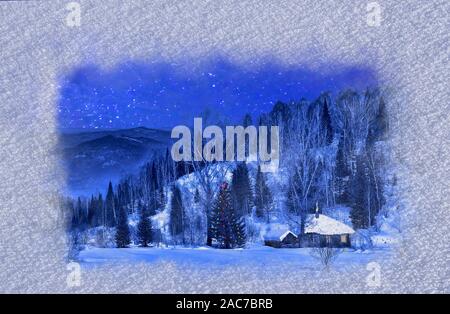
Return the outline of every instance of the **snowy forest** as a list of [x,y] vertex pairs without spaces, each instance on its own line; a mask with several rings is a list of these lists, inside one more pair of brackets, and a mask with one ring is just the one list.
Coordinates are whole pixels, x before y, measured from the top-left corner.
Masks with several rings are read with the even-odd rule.
[[[280,136],[280,163],[278,171],[271,173],[262,172],[257,161],[240,162],[172,161],[169,147],[152,155],[137,173],[132,173],[99,189],[105,192],[89,196],[65,197],[63,203],[63,208],[71,214],[68,226],[72,251],[77,252],[88,246],[125,248],[131,246],[154,247],[171,246],[228,248],[246,248],[261,242],[264,236],[272,226],[283,224],[300,236],[305,233],[306,216],[318,211],[347,223],[359,234],[378,232],[390,213],[386,210],[395,180],[387,164],[388,156],[387,138],[389,129],[389,121],[386,110],[386,96],[378,89],[368,89],[361,92],[346,90],[334,95],[326,93],[313,100],[301,99],[289,102],[276,102],[271,111],[255,117],[248,114],[243,115],[240,123],[244,126],[279,126]],[[219,121],[210,122],[220,125]]]

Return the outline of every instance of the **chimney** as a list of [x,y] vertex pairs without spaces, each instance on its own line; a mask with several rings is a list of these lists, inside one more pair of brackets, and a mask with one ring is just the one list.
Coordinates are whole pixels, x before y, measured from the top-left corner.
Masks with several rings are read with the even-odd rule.
[[316,202],[315,217],[315,218],[319,218],[319,211],[318,202]]

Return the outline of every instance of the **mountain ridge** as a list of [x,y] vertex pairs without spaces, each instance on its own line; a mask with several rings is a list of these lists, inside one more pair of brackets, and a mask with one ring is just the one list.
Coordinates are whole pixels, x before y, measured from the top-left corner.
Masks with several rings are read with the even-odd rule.
[[95,131],[87,131],[79,133],[61,133],[58,149],[63,158],[63,164],[67,172],[67,193],[73,195],[88,195],[97,192],[99,188],[106,187],[109,181],[116,181],[126,175],[136,173],[142,165],[155,155],[166,150],[171,142],[170,132],[164,130],[152,129],[144,127],[136,127],[138,128]]

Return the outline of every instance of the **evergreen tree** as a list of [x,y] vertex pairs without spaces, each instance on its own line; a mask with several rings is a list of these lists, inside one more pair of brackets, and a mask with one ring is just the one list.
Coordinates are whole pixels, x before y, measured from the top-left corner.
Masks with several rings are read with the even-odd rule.
[[199,204],[201,199],[200,198],[200,194],[198,188],[196,188],[194,196],[194,202],[195,204]]
[[161,187],[158,191],[158,207],[160,211],[163,211],[166,205],[166,200],[164,191],[164,187]]
[[288,121],[292,113],[290,108],[288,104],[280,101],[277,101],[274,105],[270,113],[270,117],[271,121],[275,123],[277,125],[285,123]]
[[169,226],[171,235],[173,240],[177,242],[179,238],[183,236],[183,221],[184,211],[181,191],[177,185],[174,185],[172,189],[171,209],[170,216],[170,222]]
[[[125,180],[124,180],[122,184],[122,190],[123,196],[122,194],[124,205],[128,206],[127,207],[131,205],[131,198],[129,179]],[[133,207],[131,206],[132,211],[133,209]]]
[[105,225],[105,211],[104,213],[105,205],[103,199],[103,197],[101,193],[99,193],[98,198],[97,204],[98,218],[98,225]]
[[252,125],[252,119],[250,114],[248,113],[244,116],[243,123],[243,127],[245,128],[251,125]]
[[383,98],[380,98],[379,103],[375,117],[374,121],[371,124],[369,129],[367,141],[369,145],[373,145],[375,141],[381,140],[384,138],[388,130],[389,125],[388,124],[388,119],[385,102]]
[[192,205],[191,217],[191,223],[190,227],[193,233],[193,237],[194,239],[193,244],[204,244],[205,229],[207,229],[206,222],[206,215],[204,215],[201,204],[201,196],[197,187],[194,194]]
[[106,226],[111,227],[115,226],[117,220],[116,213],[115,197],[111,181],[110,180],[108,187],[105,203],[105,220]]
[[93,197],[95,196],[91,195],[91,198],[88,204],[88,223],[90,227],[94,227],[97,226],[97,200]]
[[77,199],[76,205],[74,208],[74,213],[72,217],[73,225],[79,227],[80,227],[81,223],[81,216],[82,208],[81,199],[79,196]]
[[88,209],[86,206],[85,202],[79,197],[78,196],[76,208],[75,223],[81,231],[88,227]]
[[230,191],[226,182],[223,182],[221,186],[216,200],[211,213],[211,234],[218,247],[228,249],[237,246],[243,246],[245,243],[245,227],[243,218],[239,219],[235,216],[232,199]]
[[150,242],[152,242],[152,236],[151,223],[148,216],[147,211],[145,207],[141,207],[140,212],[140,217],[137,228],[139,243],[142,247],[147,247]]
[[246,231],[245,218],[243,217],[237,218],[234,214],[231,218],[232,229],[233,233],[233,243],[235,247],[241,247],[245,246],[246,240]]
[[300,180],[299,176],[297,172],[295,172],[293,176],[290,179],[286,197],[286,202],[287,208],[291,214],[299,215],[300,213],[301,206],[300,205],[300,197],[301,193],[300,188]]
[[272,195],[268,186],[267,185],[266,180],[264,175],[261,171],[260,166],[258,166],[255,183],[255,199],[254,204],[256,208],[256,213],[257,217],[261,218],[265,216],[268,221],[270,220],[270,212],[272,209],[273,202]]
[[350,177],[351,173],[345,157],[344,151],[343,140],[341,139],[339,143],[336,155],[335,166],[334,170],[335,174],[334,177],[336,189],[337,202],[347,204],[349,203],[348,184],[348,178]]
[[360,156],[357,160],[356,169],[356,173],[352,176],[351,180],[350,193],[351,207],[350,216],[354,229],[363,229],[369,227],[369,219],[367,197],[368,188],[368,184],[367,177],[364,164]]
[[123,193],[122,186],[120,183],[117,185],[115,201],[115,206],[118,208],[120,208],[126,205],[124,201],[125,201],[124,198]]
[[124,207],[121,207],[119,211],[118,223],[117,226],[115,239],[116,241],[116,246],[119,248],[123,248],[128,247],[128,246],[131,242],[130,237],[130,233],[128,223],[128,219],[126,211]]
[[153,161],[152,164],[151,168],[150,183],[150,200],[149,209],[150,215],[153,215],[161,208],[160,199],[159,182],[156,161]]
[[76,230],[78,226],[78,222],[76,218],[76,214],[75,210],[74,201],[71,199],[67,199],[65,205],[64,205],[68,212],[70,216],[68,217],[70,217],[67,222],[68,224],[67,226],[70,231]]
[[329,145],[332,143],[333,139],[333,132],[330,114],[329,111],[329,97],[325,96],[323,96],[324,100],[323,103],[323,107],[321,117],[322,128],[324,129],[326,136],[326,144]]
[[240,217],[244,215],[250,214],[252,205],[252,200],[253,196],[252,189],[250,182],[249,174],[247,166],[245,162],[240,162],[237,166],[235,170],[233,171],[231,187],[231,191],[236,211],[236,214]]
[[[251,116],[248,112],[244,117],[243,122],[243,127],[246,128],[249,126],[253,125]],[[249,149],[250,141],[248,136],[246,135],[245,134],[244,142],[245,152],[244,152],[246,157],[249,156]],[[235,143],[236,145],[238,144],[236,143]],[[237,151],[236,149],[235,152]]]

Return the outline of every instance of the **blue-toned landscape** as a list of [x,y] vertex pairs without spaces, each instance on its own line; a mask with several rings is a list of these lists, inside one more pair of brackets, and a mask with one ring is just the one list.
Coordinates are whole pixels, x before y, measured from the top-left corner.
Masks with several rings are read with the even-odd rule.
[[[390,165],[389,122],[386,107],[389,103],[389,96],[378,81],[375,73],[368,68],[330,66],[327,71],[285,66],[271,62],[246,67],[220,59],[199,65],[133,62],[125,62],[109,69],[103,69],[93,65],[82,65],[62,77],[58,107],[60,138],[58,149],[68,178],[61,201],[64,210],[69,214],[68,231],[70,246],[69,258],[88,264],[165,260],[197,262],[201,264],[278,263],[282,260],[310,268],[314,265],[342,267],[349,263],[366,261],[370,258],[387,256],[400,237],[395,169]],[[244,161],[174,160],[170,150],[177,138],[171,138],[171,130],[179,124],[193,130],[194,118],[202,118],[204,126],[214,125],[223,130],[228,126],[254,127],[260,131],[262,127],[279,127],[279,164],[274,171],[266,172],[261,169],[262,160],[250,154],[247,147]],[[272,150],[275,144],[269,133],[268,140]],[[202,145],[210,140],[204,136]]]

